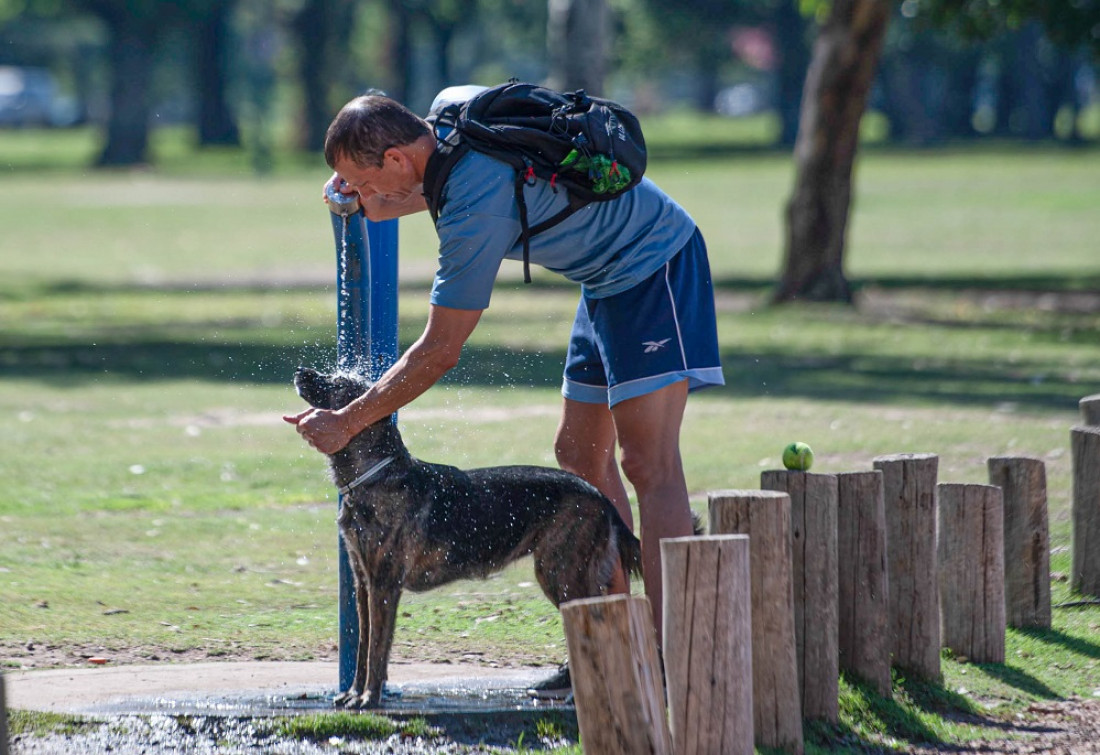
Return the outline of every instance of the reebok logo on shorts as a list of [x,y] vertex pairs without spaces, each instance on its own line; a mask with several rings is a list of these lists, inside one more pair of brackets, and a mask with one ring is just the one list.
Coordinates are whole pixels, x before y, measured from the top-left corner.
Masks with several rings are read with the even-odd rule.
[[644,349],[644,353],[648,354],[656,352],[662,349],[667,345],[671,338],[666,338],[659,341],[647,341],[643,342]]

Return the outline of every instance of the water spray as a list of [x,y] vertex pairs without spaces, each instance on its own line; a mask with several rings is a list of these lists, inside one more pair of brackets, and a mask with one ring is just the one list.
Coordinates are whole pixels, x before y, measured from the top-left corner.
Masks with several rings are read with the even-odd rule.
[[[397,295],[398,229],[396,220],[373,222],[364,218],[358,195],[341,194],[331,182],[324,187],[334,232],[337,262],[337,364],[339,369],[358,372],[372,381],[377,380],[397,359]],[[353,575],[343,539],[338,537],[339,591],[339,690],[347,690],[354,680],[359,631]]]

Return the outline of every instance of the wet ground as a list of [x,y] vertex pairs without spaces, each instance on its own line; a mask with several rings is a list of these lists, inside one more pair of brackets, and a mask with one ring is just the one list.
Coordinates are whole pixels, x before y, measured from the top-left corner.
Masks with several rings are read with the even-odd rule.
[[531,701],[524,689],[548,674],[547,668],[499,669],[454,664],[393,664],[381,714],[395,720],[424,719],[432,733],[425,736],[394,735],[381,740],[363,740],[348,736],[329,736],[321,741],[294,739],[278,734],[272,722],[282,717],[333,711],[336,671],[335,663],[184,663],[95,669],[57,669],[8,673],[7,680],[8,705],[15,709],[79,715],[95,723],[76,732],[18,736],[12,742],[12,755],[27,753],[141,753],[151,755],[174,753],[453,753],[542,749],[576,741],[575,712],[571,705]]

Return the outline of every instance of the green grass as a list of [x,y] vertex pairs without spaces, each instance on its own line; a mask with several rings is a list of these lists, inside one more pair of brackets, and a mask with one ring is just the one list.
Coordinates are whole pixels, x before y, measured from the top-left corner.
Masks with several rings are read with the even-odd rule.
[[[55,151],[42,134],[18,132],[0,145],[0,499],[0,663],[9,668],[35,662],[26,645],[104,649],[98,655],[302,658],[333,657],[336,619],[335,496],[322,460],[279,417],[302,406],[289,382],[297,364],[331,365],[334,353],[334,257],[331,224],[318,196],[328,170],[290,155],[272,177],[258,179],[234,153],[203,154],[188,164],[177,142],[166,142],[170,160],[157,171],[104,173],[72,168],[94,144],[85,132],[66,133]],[[982,149],[912,153],[873,149],[860,160],[847,270],[859,289],[859,306],[767,307],[766,296],[782,255],[782,208],[793,177],[788,157],[769,151],[734,150],[705,159],[655,159],[651,174],[697,217],[706,233],[716,278],[726,387],[697,394],[689,403],[682,442],[693,506],[704,513],[708,490],[755,487],[792,439],[812,444],[820,472],[866,471],[879,454],[937,452],[942,482],[985,482],[987,457],[1008,454],[1038,455],[1047,465],[1054,572],[1069,571],[1071,475],[1068,440],[1080,397],[1100,391],[1099,260],[1094,251],[1100,232],[1100,151]],[[399,414],[407,444],[421,458],[463,466],[511,463],[552,464],[561,364],[576,292],[547,274],[524,288],[510,266],[454,374]],[[982,717],[1011,717],[1035,700],[1092,696],[1099,687],[1100,608],[1056,609],[1050,632],[1008,631],[1006,664],[976,665],[945,658],[942,686],[899,679],[891,702],[845,681],[841,725],[809,730],[811,747],[837,750],[842,742],[958,742],[999,733],[979,726]],[[560,621],[524,562],[485,582],[466,582],[402,600],[395,656],[557,664],[566,656]],[[418,217],[401,222],[401,343],[411,343],[423,326],[435,252],[430,221]],[[1072,599],[1065,582],[1054,581],[1055,604]]]
[[55,734],[65,736],[76,736],[96,728],[99,724],[90,719],[80,716],[32,711],[10,710],[8,714],[8,734],[13,738],[28,735],[41,737]]
[[431,727],[421,718],[414,718],[399,722],[377,714],[338,712],[337,713],[315,714],[276,718],[269,722],[273,732],[283,737],[321,741],[326,741],[332,737],[375,740],[388,738],[396,733],[406,737],[426,737],[437,736],[438,732]]

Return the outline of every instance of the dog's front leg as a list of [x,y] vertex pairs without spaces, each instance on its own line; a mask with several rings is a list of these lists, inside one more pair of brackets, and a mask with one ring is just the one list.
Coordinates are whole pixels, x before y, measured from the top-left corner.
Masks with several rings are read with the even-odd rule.
[[401,592],[401,582],[397,569],[385,568],[371,580],[369,602],[370,606],[369,629],[369,655],[366,668],[366,689],[362,697],[362,707],[377,707],[380,703],[384,685],[387,679],[387,668],[394,635],[397,610]]
[[357,577],[355,581],[356,603],[358,626],[358,639],[356,655],[356,669],[353,682],[351,687],[334,698],[334,705],[338,707],[356,708],[365,706],[363,693],[366,686],[369,651],[370,625],[369,598],[367,586],[363,580]]

